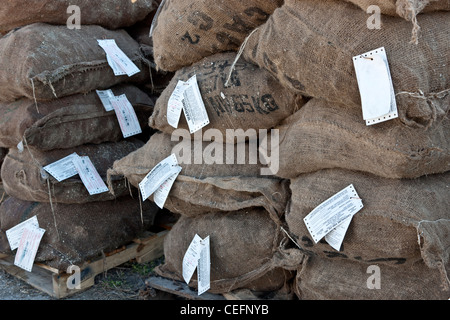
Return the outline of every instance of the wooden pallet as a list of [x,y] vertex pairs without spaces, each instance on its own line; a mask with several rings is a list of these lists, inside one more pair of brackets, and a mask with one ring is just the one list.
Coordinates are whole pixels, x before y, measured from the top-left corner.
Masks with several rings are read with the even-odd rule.
[[163,241],[171,226],[168,226],[157,232],[147,232],[144,236],[121,248],[105,255],[104,257],[97,260],[86,262],[80,266],[81,278],[80,289],[69,289],[67,285],[67,281],[72,274],[47,266],[41,263],[35,263],[31,272],[28,272],[14,265],[14,256],[6,256],[0,257],[0,267],[8,273],[24,281],[33,287],[55,298],[64,298],[80,292],[89,288],[94,285],[94,281],[96,276],[110,269],[118,266],[129,261],[134,260],[139,263],[145,263],[160,258],[163,254]]

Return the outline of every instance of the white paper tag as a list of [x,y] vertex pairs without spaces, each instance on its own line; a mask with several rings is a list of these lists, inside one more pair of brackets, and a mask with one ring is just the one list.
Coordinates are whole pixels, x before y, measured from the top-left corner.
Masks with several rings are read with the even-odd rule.
[[393,119],[398,117],[395,95],[386,53],[384,47],[382,47],[353,57],[353,61],[360,93],[363,117],[367,125],[371,125]]
[[326,242],[337,251],[340,251],[341,246],[345,236],[347,230],[351,222],[353,215],[345,220],[335,228],[328,233],[325,237]]
[[198,265],[198,261],[200,257],[203,247],[201,241],[202,241],[201,237],[196,234],[190,244],[183,258],[182,267],[182,274],[183,278],[188,285],[196,269]]
[[6,233],[7,239],[9,243],[11,250],[14,250],[18,248],[23,232],[24,228],[30,225],[38,228],[39,226],[37,218],[37,216],[34,216],[26,220],[7,230]]
[[168,124],[177,129],[179,121],[183,108],[183,94],[189,83],[179,80],[177,84],[168,101],[167,112],[167,118]]
[[74,165],[84,185],[88,191],[90,195],[97,194],[109,191],[108,187],[106,185],[103,180],[98,173],[88,156],[79,156],[72,159]]
[[323,202],[307,215],[304,219],[305,224],[311,235],[315,243],[319,242],[321,239],[347,219],[352,217],[356,213],[363,208],[362,202],[352,184]]
[[[97,40],[99,45],[101,46],[109,58],[108,62],[113,70],[119,69],[126,73],[130,77],[139,72],[140,72],[139,68],[133,63],[117,45],[114,39],[109,39],[105,40]],[[115,62],[111,63],[110,59]]]
[[153,199],[155,203],[159,208],[163,209],[164,205],[165,202],[167,198],[171,188],[177,177],[182,169],[182,167],[181,166],[177,166],[177,172],[170,176],[167,180],[162,183],[158,189],[154,192],[154,196]]
[[151,195],[170,177],[178,171],[178,163],[175,154],[172,154],[166,158],[156,165],[146,176],[139,184],[139,188],[141,192],[142,197],[142,201],[144,201]]
[[201,250],[200,257],[198,261],[197,271],[198,289],[198,296],[210,289],[210,266],[211,268],[210,259],[210,240],[208,236],[201,241]]
[[110,99],[114,97],[114,94],[111,89],[107,89],[109,90],[96,90],[96,92],[100,99],[106,111],[110,111],[114,110],[112,105],[110,101]]
[[22,153],[24,149],[23,141],[20,141],[17,145],[17,150],[18,148],[19,153]]
[[31,273],[32,268],[39,245],[45,230],[41,228],[29,225],[24,228],[17,250],[15,257],[14,265],[15,265]]
[[56,180],[60,182],[64,180],[73,176],[77,175],[78,173],[73,163],[73,159],[80,157],[75,153],[73,153],[59,160],[48,165],[43,167],[43,169],[52,175]]
[[196,74],[187,81],[188,85],[185,89],[183,93],[183,110],[189,127],[190,133],[193,133],[209,124],[209,118],[204,104],[202,98],[197,82]]
[[126,138],[138,134],[142,133],[141,127],[134,109],[130,102],[128,100],[125,94],[110,98],[110,102],[115,112],[124,138]]

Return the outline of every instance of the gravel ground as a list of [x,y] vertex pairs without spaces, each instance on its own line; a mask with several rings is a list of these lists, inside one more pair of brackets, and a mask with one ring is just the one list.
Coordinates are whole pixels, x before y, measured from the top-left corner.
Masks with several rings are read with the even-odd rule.
[[162,262],[157,260],[157,261],[141,264],[129,262],[98,275],[95,279],[95,285],[83,291],[63,299],[56,299],[41,291],[29,285],[24,281],[17,278],[0,269],[0,300],[170,300],[179,299],[178,297],[162,291],[156,290],[145,285],[145,280],[153,274],[152,270],[155,265]]

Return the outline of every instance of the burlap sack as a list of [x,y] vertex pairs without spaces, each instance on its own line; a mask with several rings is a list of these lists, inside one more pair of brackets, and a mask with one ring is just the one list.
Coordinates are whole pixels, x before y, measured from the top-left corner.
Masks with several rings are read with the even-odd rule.
[[[137,42],[133,39],[123,30],[111,31],[95,25],[85,26],[78,30],[71,30],[64,26],[57,26],[41,23],[35,23],[10,32],[0,39],[0,101],[10,102],[22,97],[39,100],[50,100],[77,93],[86,93],[95,89],[106,89],[116,84],[131,81],[138,82],[147,81],[149,73],[148,67]],[[114,39],[119,48],[136,64],[140,71],[131,78],[126,75],[115,76],[107,61],[105,51],[99,46],[97,41],[102,39]]]
[[[171,141],[171,136],[163,133],[155,133],[144,146],[116,161],[108,172],[108,179],[112,178],[119,179],[124,176],[132,186],[138,187],[143,178],[161,161],[173,153],[177,156],[178,162],[182,169],[171,189],[164,207],[173,212],[188,216],[196,216],[211,212],[220,212],[237,210],[252,207],[264,207],[271,215],[273,219],[280,219],[284,213],[289,196],[288,181],[270,176],[260,176],[261,163],[252,164],[248,162],[242,164],[238,163],[236,153],[241,150],[239,145],[235,145],[235,162],[229,163],[224,150],[224,159],[222,164],[210,163],[203,161],[196,163],[195,157],[204,152],[212,143],[203,143],[203,145],[189,141],[187,145],[191,145],[191,150],[185,149],[179,149],[180,144],[187,141]],[[221,144],[216,144],[218,148],[225,147]],[[247,156],[249,152],[248,145],[246,145]],[[148,199],[153,202],[153,194]],[[109,188],[114,191],[113,187]]]
[[108,142],[96,145],[92,144],[79,146],[74,148],[43,151],[30,147],[26,148],[20,153],[17,148],[11,148],[2,165],[1,175],[5,191],[11,196],[22,200],[44,202],[63,203],[81,203],[112,200],[118,197],[129,194],[129,189],[123,179],[109,181],[110,185],[114,186],[115,195],[105,192],[94,195],[90,195],[79,176],[77,175],[59,182],[42,168],[75,152],[80,156],[88,156],[102,179],[107,183],[107,170],[112,167],[114,161],[120,159],[144,145],[142,141],[135,139],[128,139],[117,142]]
[[166,0],[157,18],[152,35],[155,57],[155,62],[158,68],[167,71],[174,71],[198,61],[205,57],[218,52],[237,50],[247,35],[256,27],[264,23],[276,8],[282,5],[282,0],[268,0],[234,1],[217,0],[183,1]]
[[[20,141],[25,140],[28,145],[43,151],[55,149],[70,148],[89,143],[116,142],[124,138],[114,111],[106,111],[96,92],[93,91],[87,94],[77,94],[53,100],[39,102],[36,106],[33,100],[24,98],[8,103],[0,103],[0,146],[8,148],[15,148]],[[143,132],[147,126],[148,118],[153,111],[154,102],[146,93],[133,85],[123,84],[115,86],[111,89],[116,96],[125,94],[135,110]]]
[[398,16],[410,21],[420,13],[424,13],[438,11],[450,11],[450,4],[448,0],[417,0],[413,1],[407,0],[345,0],[358,6],[365,11],[371,6],[374,5],[379,7],[382,14],[393,16]]
[[[297,273],[294,288],[299,299],[304,300],[447,300],[450,296],[450,291],[442,288],[439,273],[429,268],[420,262],[410,266],[398,265],[392,266],[382,265],[375,263],[371,264],[349,261],[334,261],[315,257],[303,262]],[[379,275],[380,288],[374,287],[377,282],[373,278]]]
[[[386,179],[346,170],[322,170],[314,173],[302,175],[291,181],[292,197],[285,216],[289,232],[296,239],[299,246],[310,255],[329,258],[334,261],[345,260],[394,265],[410,265],[423,260],[429,268],[439,270],[444,279],[449,279],[447,275],[450,271],[449,255],[450,233],[450,203],[449,194],[450,172],[416,179]],[[317,206],[346,187],[352,183],[364,207],[354,215],[347,231],[340,251],[335,250],[323,239],[317,243],[314,242],[303,220]]]
[[[182,264],[183,258],[196,233],[202,238],[210,236],[210,255],[211,265],[210,276],[211,286],[208,292],[215,293],[224,293],[241,288],[246,288],[256,291],[275,291],[283,287],[286,282],[290,281],[293,274],[291,272],[301,264],[304,256],[296,249],[283,249],[282,241],[283,236],[278,226],[263,209],[251,209],[217,214],[212,213],[194,218],[182,216],[169,232],[164,240],[164,251],[165,263],[155,268],[155,272],[162,277],[183,281],[182,272]],[[197,289],[197,272],[195,272],[188,285]]]
[[44,263],[48,266],[64,271],[72,264],[81,267],[92,259],[100,259],[102,255],[128,244],[134,239],[140,236],[144,230],[153,224],[158,208],[152,203],[143,204],[142,212],[138,201],[130,197],[124,197],[115,200],[80,204],[54,204],[53,211],[50,204],[24,201],[11,197],[0,206],[0,252],[14,255],[15,251],[11,251],[5,231],[36,215],[40,227],[46,229],[36,255],[35,261]]
[[421,37],[418,45],[410,44],[411,30],[410,22],[397,17],[383,16],[381,29],[367,29],[368,15],[357,7],[340,0],[286,0],[284,6],[276,10],[264,25],[260,26],[254,34],[250,36],[243,52],[243,58],[269,70],[284,85],[306,96],[321,98],[326,100],[360,108],[361,101],[352,58],[356,56],[383,46],[386,51],[399,111],[403,115],[410,115],[414,108],[414,116],[407,117],[403,121],[419,125],[428,125],[448,112],[449,104],[446,98],[450,94],[449,75],[450,56],[447,54],[450,38],[449,12],[436,12],[420,15]]
[[449,136],[450,124],[448,115],[428,129],[407,127],[398,118],[370,126],[365,125],[361,110],[318,99],[311,99],[301,109],[278,126],[279,134],[279,149],[273,149],[272,144],[262,143],[263,148],[268,147],[279,154],[279,167],[276,175],[283,178],[293,178],[303,173],[310,172],[326,168],[342,168],[367,172],[387,178],[413,178],[429,174],[445,172],[450,170],[450,153]]
[[[242,129],[244,133],[249,129],[270,129],[287,117],[292,114],[304,104],[300,96],[283,87],[269,72],[243,60],[239,60],[234,67],[228,86],[225,85],[235,57],[235,53],[219,53],[205,58],[189,67],[185,67],[177,71],[168,86],[157,100],[153,114],[149,119],[149,126],[169,134],[176,129],[167,123],[167,109],[169,100],[179,80],[186,81],[195,74],[210,123],[203,130],[216,129],[221,132],[225,141],[233,143],[234,137],[227,137],[226,129]],[[184,113],[182,113],[177,128],[189,130]]]
[[[116,29],[130,26],[143,19],[157,8],[157,1],[151,0],[142,0],[136,1],[124,0],[100,1],[78,0],[34,0],[32,4],[28,1],[24,0],[13,0],[3,4],[0,8],[0,33],[4,33],[15,28],[39,22],[67,26],[72,28],[75,23],[80,22],[81,26],[90,25],[98,25],[110,29]],[[79,21],[74,18],[79,11]],[[72,6],[77,6],[76,12]]]

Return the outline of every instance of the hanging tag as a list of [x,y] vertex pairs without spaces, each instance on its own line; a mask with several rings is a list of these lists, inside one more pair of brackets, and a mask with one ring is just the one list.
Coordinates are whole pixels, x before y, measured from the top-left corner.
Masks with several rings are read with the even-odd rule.
[[[127,74],[130,77],[141,71],[137,67],[125,54],[117,45],[114,39],[108,39],[106,40],[97,40],[99,45],[101,46],[109,58],[108,62],[113,70],[120,70]],[[115,63],[111,63],[110,59],[111,60]]]
[[325,236],[325,240],[329,245],[335,249],[335,250],[340,251],[341,246],[348,228],[351,222],[353,215],[345,220],[332,230]]
[[59,182],[71,177],[77,175],[78,173],[73,163],[73,159],[78,157],[77,153],[73,153],[59,160],[48,165],[42,168],[49,173]]
[[182,267],[182,274],[183,278],[188,285],[190,280],[196,269],[198,265],[198,261],[200,258],[202,247],[201,241],[202,241],[201,237],[196,234],[190,244],[183,258]]
[[100,99],[106,111],[110,111],[114,110],[112,105],[110,101],[110,99],[114,97],[114,94],[111,89],[107,89],[109,90],[96,90],[96,92]]
[[209,120],[205,106],[203,102],[201,94],[197,83],[196,74],[187,81],[188,85],[185,89],[183,93],[183,110],[189,127],[190,133],[193,133],[200,129],[209,124]]
[[110,102],[115,112],[124,138],[126,138],[138,134],[142,133],[142,132],[137,116],[133,107],[127,98],[125,94],[110,98]]
[[352,184],[347,187],[325,201],[318,206],[305,217],[304,220],[305,224],[315,243],[319,242],[321,239],[347,219],[351,217],[363,208],[362,200],[358,197],[358,195]]
[[366,122],[366,125],[371,125],[393,119],[398,117],[397,107],[396,103],[394,90],[385,49],[382,47],[353,57],[353,62],[356,74],[361,100],[363,118]]
[[153,199],[155,203],[159,208],[163,209],[164,205],[165,202],[169,194],[171,188],[177,177],[182,169],[182,167],[178,166],[175,168],[177,169],[176,173],[172,174],[169,178],[162,183],[158,189],[154,192],[154,196]]
[[14,264],[15,265],[31,273],[32,268],[39,245],[45,230],[41,228],[29,225],[24,228],[17,250],[15,257]]
[[88,156],[80,156],[72,158],[72,161],[82,181],[91,196],[92,195],[97,194],[109,191],[108,187],[106,185],[103,180],[98,173]]
[[175,128],[177,128],[182,111],[183,107],[183,95],[184,91],[188,85],[188,82],[186,82],[179,80],[177,83],[176,87],[172,93],[168,101],[167,112],[167,118],[168,124]]
[[18,248],[23,232],[24,228],[30,225],[37,228],[39,227],[37,216],[33,216],[33,217],[26,220],[9,229],[5,231],[11,250],[14,250]]
[[21,153],[25,150],[24,149],[23,141],[21,141],[17,144],[17,148],[19,152],[20,153]]
[[210,289],[210,270],[211,266],[210,261],[210,240],[208,235],[207,237],[200,241],[201,245],[201,250],[200,257],[198,261],[197,271],[198,289],[198,296]]
[[144,201],[151,195],[170,177],[178,171],[178,163],[175,154],[171,154],[171,155],[163,160],[154,167],[139,184],[139,188],[142,196],[142,200]]

